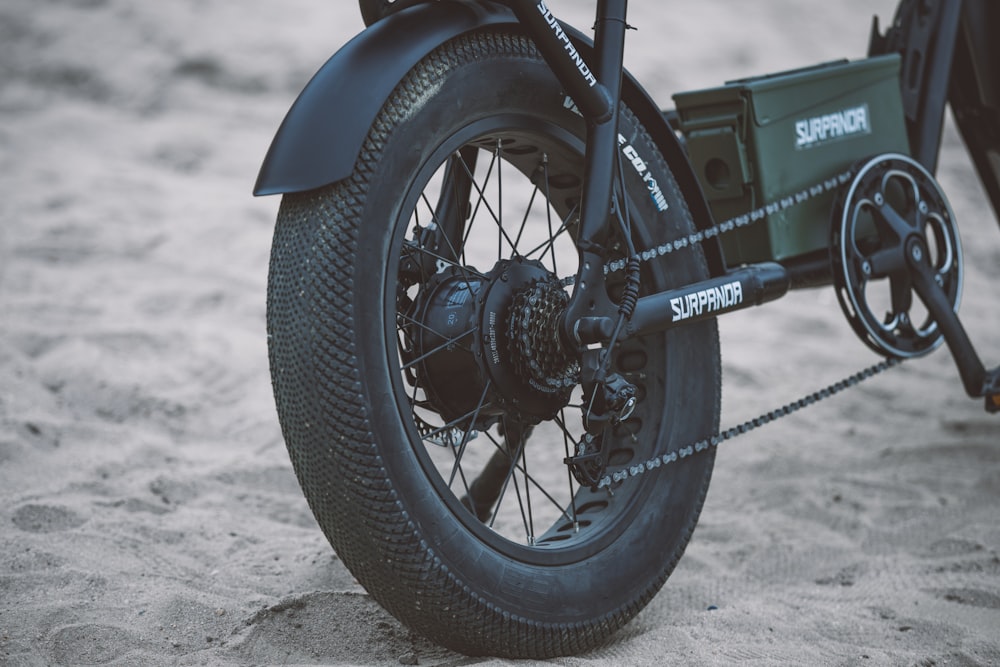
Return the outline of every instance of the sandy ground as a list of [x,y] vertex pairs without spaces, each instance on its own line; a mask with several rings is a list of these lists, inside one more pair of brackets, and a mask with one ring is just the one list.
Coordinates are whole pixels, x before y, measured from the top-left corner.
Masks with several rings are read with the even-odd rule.
[[[6,0],[0,7],[0,664],[9,665],[480,664],[515,664],[453,655],[413,635],[373,603],[336,558],[313,521],[291,471],[274,413],[266,360],[264,301],[268,251],[277,200],[249,196],[258,166],[284,111],[312,72],[362,25],[354,3],[82,0]],[[592,654],[550,661],[559,665],[759,664],[1000,665],[1000,421],[964,396],[947,352],[941,351],[722,448],[702,521],[687,554],[661,594],[612,644]],[[708,1],[696,3],[635,3],[629,65],[666,106],[671,92],[864,52],[870,13],[891,14],[891,2]],[[842,318],[831,290],[806,293],[723,320],[724,423],[739,421],[874,362]],[[947,133],[939,174],[962,226],[968,270],[962,316],[984,359],[1000,362],[1000,310],[995,303],[1000,235],[955,133]],[[578,26],[590,24],[579,3],[551,2]]]

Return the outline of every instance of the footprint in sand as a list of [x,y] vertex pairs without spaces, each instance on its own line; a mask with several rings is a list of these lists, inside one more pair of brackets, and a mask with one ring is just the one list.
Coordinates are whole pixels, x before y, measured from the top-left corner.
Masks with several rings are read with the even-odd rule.
[[248,661],[254,663],[298,662],[313,663],[320,661],[331,664],[369,664],[383,662],[405,664],[421,664],[454,659],[458,656],[412,633],[401,625],[366,595],[346,593],[312,592],[290,598],[258,612],[245,622],[246,627],[238,650]]
[[975,588],[951,588],[947,589],[937,589],[927,591],[940,599],[953,603],[986,609],[996,610],[1000,610],[1000,595],[989,591]]
[[75,528],[85,523],[87,519],[64,507],[51,505],[27,504],[17,509],[12,518],[13,523],[21,530],[34,533],[47,533],[64,531]]
[[120,627],[94,624],[83,624],[64,627],[54,633],[51,639],[51,650],[54,663],[58,665],[101,664],[110,662],[135,649],[141,648],[142,643],[126,629]]

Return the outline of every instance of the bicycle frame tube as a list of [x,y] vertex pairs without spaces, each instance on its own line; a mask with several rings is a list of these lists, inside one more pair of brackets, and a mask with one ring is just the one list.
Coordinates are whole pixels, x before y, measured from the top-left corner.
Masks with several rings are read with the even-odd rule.
[[936,170],[947,99],[951,82],[953,56],[958,37],[963,5],[962,0],[902,0],[899,5],[891,33],[897,31],[901,34],[883,37],[873,32],[868,55],[897,51],[902,54],[901,91],[912,156],[932,173]]
[[572,336],[573,324],[582,317],[611,316],[617,311],[602,288],[604,259],[600,251],[607,236],[616,164],[618,113],[620,103],[627,7],[627,0],[598,0],[595,21],[595,62],[588,65],[572,45],[544,0],[506,0],[536,42],[540,52],[588,122],[584,185],[581,212],[581,229],[577,244],[580,260],[573,292],[563,324],[565,334]]
[[[539,50],[585,118],[600,123],[610,120],[614,108],[608,87],[604,83],[604,76],[599,80],[598,75],[583,58],[543,0],[506,0],[505,4],[511,7],[521,24],[527,28]],[[601,45],[595,44],[600,54]]]

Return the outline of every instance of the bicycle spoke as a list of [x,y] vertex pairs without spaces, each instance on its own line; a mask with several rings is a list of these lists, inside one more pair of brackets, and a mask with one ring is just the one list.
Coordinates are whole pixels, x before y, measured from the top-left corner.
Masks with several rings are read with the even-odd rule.
[[[482,185],[476,182],[473,174],[465,166],[467,174],[472,181],[472,185],[479,197],[470,217],[470,223],[466,235],[466,242],[481,204],[485,208],[490,218],[497,228],[498,238],[498,257],[503,256],[502,247],[502,242],[504,239],[513,250],[514,244],[503,225],[501,214],[490,205],[486,191],[495,167],[498,173],[503,170],[497,165],[502,161],[499,144],[491,161],[490,167]],[[502,175],[497,178],[502,180]]]
[[[440,262],[453,267],[459,270],[467,280],[478,279],[487,279],[486,275],[464,264],[460,264],[441,255],[433,252],[421,246],[411,246],[408,251],[410,253],[421,253],[436,260],[436,262]],[[430,279],[430,275],[424,278],[423,283]],[[405,249],[404,255],[408,253]]]
[[[450,488],[455,478],[456,474],[460,474],[463,482],[465,493],[469,493],[468,485],[465,480],[464,472],[460,472],[462,456],[463,457],[468,443],[470,439],[469,434],[472,427],[465,431],[459,451],[455,452],[455,463],[452,469],[451,475],[447,483]],[[485,404],[491,385],[488,381],[482,393],[475,409],[469,417],[469,424],[475,424],[481,411]]]
[[[572,521],[575,515],[575,511],[571,514],[567,509],[532,476],[526,472],[523,466],[516,461],[514,461],[511,467],[512,472],[515,470],[525,476],[525,479],[539,491],[551,504],[554,508],[558,510],[559,514],[567,519]],[[498,451],[509,457],[509,452],[502,444],[497,442],[491,434],[486,434],[488,438],[496,449]],[[502,504],[502,496],[497,501],[497,508]]]
[[[579,183],[579,165],[567,159],[564,147],[536,143],[534,136],[500,131],[471,139],[446,156],[417,198],[407,224],[414,225],[403,250],[397,330],[400,358],[398,366],[409,385],[407,391],[422,446],[430,458],[441,489],[460,502],[470,514],[501,538],[534,547],[572,544],[589,539],[578,516],[578,505],[588,502],[588,512],[606,511],[583,499],[585,491],[563,460],[574,456],[583,433],[581,419],[586,410],[578,395],[539,420],[535,401],[544,401],[527,372],[529,359],[510,358],[519,354],[546,354],[542,345],[528,352],[512,346],[507,337],[547,335],[525,327],[541,326],[542,319],[514,320],[508,309],[542,284],[571,284],[559,271],[569,271],[576,254],[574,237],[579,223],[579,196],[560,183]],[[552,308],[555,296],[539,293],[539,308]]]
[[[514,487],[523,526],[525,531],[527,544],[534,545],[534,536],[530,508],[530,498],[527,493],[527,484],[525,484],[525,498],[522,498],[521,489],[515,474],[513,480]],[[521,457],[523,458],[524,453],[522,448]],[[526,509],[526,502],[527,504],[527,512]]]
[[520,255],[518,249],[529,218],[537,195],[539,190],[536,186],[532,191],[530,198],[527,204],[516,236],[514,242],[515,253]]
[[451,339],[447,340],[443,343],[412,360],[400,366],[400,370],[408,370],[437,353],[448,348],[448,346],[458,342],[466,337],[474,334],[479,328],[473,328]]
[[[567,459],[576,453],[573,450],[575,446],[574,440],[565,425],[565,410],[561,410],[559,414],[553,421],[557,423],[562,433],[564,452]],[[578,530],[578,524],[576,500],[576,485],[575,480],[568,466],[566,472],[570,504],[571,515],[566,517],[573,523],[575,530]]]
[[521,255],[528,258],[534,257],[538,252],[541,260],[547,253],[553,254],[553,273],[558,274],[554,267],[555,261],[555,245],[556,241],[569,232],[569,225],[567,221],[573,218],[576,214],[577,208],[573,208],[567,218],[561,224],[559,228],[550,234],[550,238],[534,247],[529,251]]
[[518,452],[511,452],[509,448],[509,441],[505,435],[505,439],[508,443],[506,449],[508,457],[512,464],[508,470],[501,488],[499,496],[496,503],[496,508],[488,525],[492,528],[499,513],[499,509],[502,505],[511,481],[514,480],[516,486],[516,479],[514,474],[517,467],[517,459],[520,455],[520,449],[524,447],[525,441],[522,437],[518,443]]

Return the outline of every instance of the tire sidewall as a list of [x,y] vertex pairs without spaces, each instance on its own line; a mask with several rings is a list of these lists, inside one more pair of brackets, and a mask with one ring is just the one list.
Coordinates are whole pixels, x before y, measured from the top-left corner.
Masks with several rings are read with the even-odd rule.
[[[487,61],[445,73],[422,105],[411,108],[387,138],[381,160],[368,184],[362,221],[387,221],[385,225],[367,223],[359,231],[355,278],[356,346],[368,404],[372,407],[371,424],[387,483],[395,490],[398,508],[439,572],[439,577],[413,583],[416,600],[447,584],[467,591],[470,601],[477,598],[503,613],[559,623],[585,622],[596,617],[635,613],[657,590],[683,552],[703,499],[712,465],[711,453],[677,463],[670,482],[648,485],[644,498],[624,520],[631,522],[618,538],[588,559],[546,567],[489,549],[462,523],[427,478],[428,471],[412,443],[416,436],[394,376],[398,369],[395,353],[384,341],[395,339],[395,300],[396,265],[386,266],[375,258],[398,257],[402,233],[389,225],[405,212],[399,190],[411,187],[415,173],[459,127],[505,111],[523,113],[527,110],[584,136],[584,121],[564,103],[565,98],[545,66],[535,58],[510,58],[501,62]],[[667,353],[674,413],[684,411],[685,397],[708,397],[705,380],[699,380],[699,361],[704,335],[713,333],[713,329],[695,327],[670,333]],[[658,440],[686,444],[709,433],[717,419],[717,405],[699,406],[703,417],[687,419],[663,420]],[[704,264],[690,258],[678,260],[659,278],[677,280],[704,277]],[[676,216],[686,211],[675,184],[665,193]],[[641,135],[633,116],[623,115],[621,133],[628,139]],[[437,617],[437,623],[459,621],[451,609],[426,609],[422,612]],[[648,197],[636,197],[644,216],[658,217]],[[630,190],[645,186],[626,164]],[[655,151],[647,137],[644,151]]]

